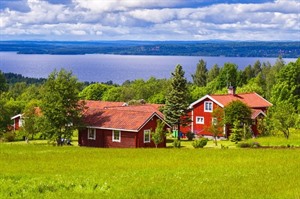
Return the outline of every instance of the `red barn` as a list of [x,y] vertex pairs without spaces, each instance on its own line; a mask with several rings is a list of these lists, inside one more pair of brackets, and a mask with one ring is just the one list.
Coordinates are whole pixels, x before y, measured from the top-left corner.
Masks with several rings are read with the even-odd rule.
[[[198,135],[207,136],[211,136],[211,133],[207,131],[207,127],[210,126],[213,120],[212,114],[213,110],[218,107],[223,108],[231,102],[237,100],[239,100],[246,104],[251,108],[252,112],[251,120],[253,120],[251,128],[255,136],[259,133],[257,129],[257,118],[266,116],[266,112],[268,107],[272,106],[272,104],[256,93],[252,93],[236,94],[233,88],[228,88],[228,94],[222,95],[206,95],[198,100],[192,103],[189,107],[191,111],[189,115],[192,121],[190,125],[186,127],[181,127],[183,133],[192,132]],[[227,137],[229,134],[229,132],[224,125],[224,137]]]
[[[118,102],[86,101],[86,106],[87,108],[83,114],[83,119],[85,127],[79,130],[78,141],[80,146],[102,147],[109,148],[128,148],[151,147],[156,147],[151,139],[151,132],[155,130],[157,124],[157,120],[160,120],[164,122],[164,116],[158,109],[158,105],[145,104],[141,105],[136,105],[128,106],[126,103]],[[165,140],[157,147],[166,147],[166,140]],[[170,126],[166,124],[165,129]]]

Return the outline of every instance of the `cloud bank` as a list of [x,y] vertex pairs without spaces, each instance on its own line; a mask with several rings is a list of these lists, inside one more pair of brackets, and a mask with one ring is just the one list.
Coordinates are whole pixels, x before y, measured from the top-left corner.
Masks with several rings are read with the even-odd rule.
[[57,0],[2,0],[0,8],[0,40],[7,40],[12,39],[31,40],[37,39],[46,40],[216,40],[300,40],[300,2],[297,0],[286,0],[266,1],[253,0],[239,1],[235,0],[229,1],[213,0],[208,2],[203,0],[192,0],[188,2],[181,0],[171,0],[167,1],[157,0]]

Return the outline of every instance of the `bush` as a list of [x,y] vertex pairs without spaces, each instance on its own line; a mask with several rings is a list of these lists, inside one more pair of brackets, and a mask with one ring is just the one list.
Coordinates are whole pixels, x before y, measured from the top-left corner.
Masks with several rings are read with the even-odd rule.
[[256,148],[260,147],[260,144],[257,142],[247,143],[249,142],[240,142],[242,143],[238,143],[237,146],[237,147],[242,148]]
[[195,136],[195,134],[189,131],[186,135],[189,141],[192,141]]
[[4,141],[6,142],[10,142],[14,141],[16,136],[14,132],[11,131],[9,132],[4,133]]
[[179,140],[175,139],[173,142],[173,147],[178,148],[182,147],[181,146],[181,142]]
[[208,139],[206,138],[202,138],[197,140],[196,140],[192,142],[192,146],[195,148],[202,148],[207,145]]

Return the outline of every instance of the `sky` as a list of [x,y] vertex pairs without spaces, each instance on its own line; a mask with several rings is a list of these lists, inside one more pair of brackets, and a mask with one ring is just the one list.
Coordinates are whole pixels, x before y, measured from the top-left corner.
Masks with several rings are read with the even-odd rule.
[[0,40],[45,40],[76,41],[103,40],[158,40],[162,41],[169,40],[237,40],[242,41],[255,40],[266,41],[283,40],[300,41],[300,0],[0,0]]

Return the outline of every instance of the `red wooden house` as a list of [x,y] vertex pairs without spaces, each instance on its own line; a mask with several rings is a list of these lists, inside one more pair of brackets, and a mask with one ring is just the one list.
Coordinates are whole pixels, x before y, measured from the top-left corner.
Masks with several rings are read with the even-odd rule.
[[[85,127],[79,130],[79,134],[78,141],[80,146],[84,146],[112,148],[128,148],[151,147],[156,147],[151,139],[151,132],[155,130],[157,124],[157,120],[160,120],[164,122],[163,115],[158,109],[159,105],[152,105],[148,104],[128,106],[126,103],[118,102],[86,101],[86,106],[87,108],[83,114],[83,119]],[[165,140],[157,147],[166,147],[166,140]],[[166,123],[165,128],[171,127]]]
[[16,115],[12,117],[11,116],[11,120],[15,121],[14,122],[12,130],[16,131],[14,130],[19,130],[20,128],[21,126],[22,128],[23,123],[22,125],[23,121],[23,114],[19,114],[17,115]]
[[[253,122],[252,123],[251,128],[254,135],[255,136],[259,134],[257,127],[257,118],[266,116],[266,112],[268,107],[272,106],[272,104],[256,93],[252,93],[236,94],[233,88],[228,88],[228,94],[222,95],[206,95],[198,100],[192,103],[189,107],[191,111],[189,115],[192,121],[190,125],[186,127],[181,127],[182,133],[192,132],[198,135],[207,136],[211,136],[211,133],[207,131],[207,127],[209,127],[213,121],[212,113],[214,109],[218,107],[223,108],[231,102],[237,100],[239,100],[248,105],[252,109],[252,114],[251,118]],[[229,137],[229,131],[228,127],[224,126],[224,137]]]

